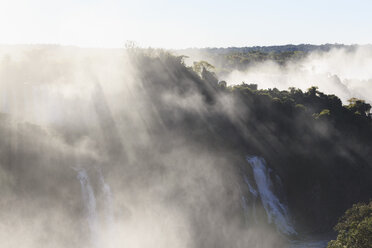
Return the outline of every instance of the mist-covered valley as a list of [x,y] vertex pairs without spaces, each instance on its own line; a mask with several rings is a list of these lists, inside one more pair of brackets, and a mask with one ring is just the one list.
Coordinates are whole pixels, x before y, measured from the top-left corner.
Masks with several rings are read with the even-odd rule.
[[303,44],[301,45],[271,46],[266,47],[218,48],[190,49],[174,50],[176,54],[187,56],[185,60],[187,64],[193,65],[193,62],[206,61],[213,65],[213,70],[218,76],[219,80],[228,82],[231,85],[240,84],[243,82],[250,84],[258,84],[260,89],[275,88],[282,90],[286,90],[291,87],[299,88],[302,90],[306,90],[312,86],[318,86],[319,90],[328,94],[335,94],[346,104],[349,99],[353,97],[359,98],[371,103],[372,95],[371,89],[372,83],[372,76],[369,69],[372,64],[371,56],[372,50],[372,45],[345,45],[337,44],[313,45]]
[[[0,46],[0,247],[134,247],[193,247],[255,247],[259,248],[286,247],[326,247],[329,240],[337,238],[333,228],[346,210],[356,203],[369,201],[372,196],[372,165],[371,72],[372,50],[370,46],[334,47],[304,49],[299,46],[296,51],[262,51],[257,59],[257,50],[224,52],[217,56],[212,53],[158,50],[140,48],[133,46],[121,49],[98,49],[51,45],[19,46]],[[234,64],[238,55],[250,61]]]

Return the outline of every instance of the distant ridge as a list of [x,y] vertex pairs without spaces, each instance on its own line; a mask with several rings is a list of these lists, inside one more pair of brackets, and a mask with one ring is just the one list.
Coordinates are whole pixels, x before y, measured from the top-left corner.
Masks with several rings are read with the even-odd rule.
[[310,52],[318,50],[321,51],[328,51],[335,48],[341,48],[348,49],[352,50],[358,47],[371,47],[372,45],[368,44],[369,45],[358,45],[330,44],[315,45],[309,44],[301,44],[297,45],[289,44],[287,45],[263,46],[239,47],[215,48],[194,48],[180,49],[175,51],[197,51],[213,53],[219,54],[238,53],[246,53],[256,51],[265,53],[269,53],[273,52],[277,53],[290,52],[299,51],[306,52]]

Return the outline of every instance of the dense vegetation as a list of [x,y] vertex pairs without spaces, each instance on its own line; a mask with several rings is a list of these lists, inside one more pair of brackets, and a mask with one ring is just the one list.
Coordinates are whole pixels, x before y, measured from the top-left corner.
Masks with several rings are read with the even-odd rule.
[[335,227],[335,229],[338,233],[337,239],[332,241],[328,243],[328,248],[367,248],[371,247],[372,241],[372,201],[368,204],[363,204],[361,203],[353,205],[353,207],[347,210],[344,216],[340,220],[340,221]]
[[317,45],[301,44],[299,45],[267,46],[240,47],[218,48],[191,49],[187,49],[176,51],[178,54],[182,54],[198,58],[200,57],[208,61],[214,65],[219,75],[223,75],[224,73],[228,73],[234,70],[244,70],[253,65],[267,61],[273,61],[280,65],[284,65],[289,62],[295,62],[306,57],[310,52],[317,52],[321,53],[330,51],[332,49],[344,49],[347,51],[353,51],[359,46],[353,45],[331,44]]
[[[239,85],[229,89],[233,94],[237,94],[250,110],[251,116],[246,123],[253,132],[258,132],[256,138],[263,139],[260,143],[263,147],[262,152],[278,170],[288,187],[287,194],[293,209],[302,210],[295,218],[299,221],[306,216],[313,216],[305,222],[328,222],[329,226],[345,209],[358,199],[368,199],[372,188],[371,181],[371,169],[370,158],[372,131],[371,126],[370,105],[361,100],[351,99],[348,105],[343,106],[339,98],[333,95],[326,95],[318,91],[316,87],[312,87],[306,92],[293,88],[288,91],[280,91],[276,89],[258,90],[249,85]],[[332,211],[322,217],[322,212],[327,208]],[[310,198],[313,207],[308,206]]]
[[[290,45],[272,46],[263,46],[241,47],[215,48],[196,49],[202,51],[206,51],[210,53],[220,54],[241,53],[247,53],[255,51],[265,53],[275,53],[292,52],[299,51],[303,52],[322,51],[328,51],[334,48],[344,48],[353,49],[357,46],[353,45],[350,46],[341,44],[326,44],[320,45],[304,44],[296,45],[288,44]],[[191,50],[193,49],[184,49],[184,51]]]

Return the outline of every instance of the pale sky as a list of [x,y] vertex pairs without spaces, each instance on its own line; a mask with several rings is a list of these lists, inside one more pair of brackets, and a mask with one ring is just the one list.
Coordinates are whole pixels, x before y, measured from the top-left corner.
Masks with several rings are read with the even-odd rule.
[[217,0],[189,0],[185,1],[169,0],[129,0],[0,0],[0,44],[51,44],[74,45],[86,47],[123,47],[126,41],[131,40],[143,47],[183,48],[192,47],[215,47],[292,44],[308,43],[317,44],[329,43],[362,44],[372,43],[372,0],[313,0],[309,1],[299,0],[262,0],[258,1],[244,0],[221,1]]

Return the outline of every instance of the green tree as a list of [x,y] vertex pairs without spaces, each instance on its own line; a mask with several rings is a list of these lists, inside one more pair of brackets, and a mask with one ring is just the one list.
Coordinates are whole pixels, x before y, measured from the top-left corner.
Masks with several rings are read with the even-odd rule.
[[213,71],[215,68],[214,66],[206,61],[201,61],[197,62],[193,62],[193,70],[198,73],[202,73],[203,69],[205,69],[209,71]]
[[367,103],[366,104],[364,100],[361,100],[356,98],[352,98],[348,100],[349,104],[347,107],[348,109],[357,114],[360,114],[366,116],[368,115],[371,108],[371,105]]
[[309,88],[307,92],[308,95],[314,97],[316,96],[316,93],[318,93],[318,87],[317,86],[313,86]]
[[328,109],[323,109],[318,115],[317,113],[313,114],[313,115],[315,119],[324,119],[330,116],[331,114],[330,110]]
[[328,248],[372,248],[372,201],[368,204],[361,204],[363,203],[356,204],[350,209],[346,211],[345,215],[341,218],[339,223],[335,227],[335,229],[338,233],[337,239],[333,240],[328,243]]

